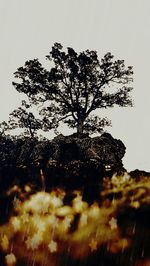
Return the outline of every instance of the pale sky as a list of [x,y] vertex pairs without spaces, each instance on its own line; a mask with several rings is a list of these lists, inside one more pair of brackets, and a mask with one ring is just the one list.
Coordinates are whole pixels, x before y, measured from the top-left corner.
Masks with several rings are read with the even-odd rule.
[[54,42],[59,42],[65,47],[71,47],[79,52],[87,49],[94,50],[98,50],[99,58],[107,52],[111,52],[118,59],[124,59],[126,64],[134,66],[134,92],[132,92],[135,108],[114,108],[107,111],[108,118],[112,119],[112,128],[107,129],[114,137],[122,140],[126,147],[126,154],[123,161],[125,167],[128,171],[138,169],[144,170],[150,172],[150,123],[149,119],[150,107],[149,103],[150,95],[149,81],[150,77],[150,1],[148,0],[54,0],[0,0],[0,63],[0,121],[7,120],[9,114],[19,103],[21,98],[19,93],[17,93],[11,84],[13,80],[13,73],[28,60],[38,58],[42,61],[51,49]]

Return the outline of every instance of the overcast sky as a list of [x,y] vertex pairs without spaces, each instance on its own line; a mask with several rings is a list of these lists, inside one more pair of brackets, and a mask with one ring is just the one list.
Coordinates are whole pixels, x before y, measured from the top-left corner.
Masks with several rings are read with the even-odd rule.
[[150,0],[54,0],[0,0],[0,94],[0,121],[7,119],[9,112],[19,104],[21,98],[19,93],[15,91],[11,84],[13,80],[13,74],[19,66],[23,66],[25,61],[30,59],[39,58],[42,62],[50,50],[54,42],[60,42],[65,47],[72,47],[79,52],[88,49],[97,50],[99,57],[103,56],[106,52],[110,52],[114,55],[116,59],[124,59],[126,64],[134,66],[134,92],[132,93],[134,101],[134,108],[114,108],[107,111],[107,115],[112,121],[112,127],[108,131],[116,138],[120,138],[124,143],[126,147],[126,154],[124,158],[124,166],[129,170],[137,169],[142,169],[150,172],[150,123],[149,119],[150,109],[150,85],[150,66]]

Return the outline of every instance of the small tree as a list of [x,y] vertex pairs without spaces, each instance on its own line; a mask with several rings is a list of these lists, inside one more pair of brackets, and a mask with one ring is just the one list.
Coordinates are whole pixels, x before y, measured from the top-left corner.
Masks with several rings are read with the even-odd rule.
[[[103,119],[93,113],[98,109],[112,107],[115,105],[122,106],[132,106],[132,101],[130,97],[130,92],[133,88],[129,86],[132,81],[132,66],[126,68],[124,64],[124,60],[114,60],[112,53],[108,53],[99,61],[96,51],[91,51],[87,50],[78,54],[71,48],[67,48],[67,51],[63,51],[61,44],[55,43],[46,58],[52,62],[53,64],[49,70],[43,67],[40,62],[36,59],[25,62],[24,67],[20,67],[15,73],[15,78],[19,79],[19,82],[12,82],[18,92],[25,93],[29,98],[31,104],[41,105],[40,114],[44,116],[45,121],[51,119],[50,124],[57,129],[61,121],[65,123],[72,128],[76,128],[78,135],[86,131],[94,133],[95,132],[100,132],[105,125],[109,125],[111,123],[105,118]],[[27,119],[29,123],[31,122]],[[32,115],[30,114],[31,119]]]
[[32,137],[32,138],[36,136],[37,131],[40,129],[45,129],[45,127],[48,128],[48,126],[51,128],[49,121],[46,123],[47,120],[43,119],[42,121],[34,116],[34,115],[30,110],[31,105],[26,103],[26,101],[22,101],[22,106],[14,110],[9,116],[9,120],[7,124],[7,128],[8,130],[12,130],[16,128],[24,129],[24,135]]

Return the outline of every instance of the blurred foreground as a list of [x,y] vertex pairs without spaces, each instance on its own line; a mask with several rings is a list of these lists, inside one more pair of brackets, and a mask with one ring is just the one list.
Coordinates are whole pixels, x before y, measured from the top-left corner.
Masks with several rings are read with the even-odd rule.
[[149,266],[150,264],[150,196],[150,178],[145,176],[132,177],[126,171],[121,177],[114,174],[112,178],[104,178],[99,190],[99,197],[96,195],[95,199],[89,201],[82,189],[78,190],[66,190],[62,188],[56,188],[50,191],[40,191],[36,192],[33,185],[27,184],[22,188],[16,185],[5,192],[5,196],[1,197],[0,206],[1,217],[0,234],[1,265],[14,266],[12,265],[59,266],[90,265],[101,266],[133,266]]

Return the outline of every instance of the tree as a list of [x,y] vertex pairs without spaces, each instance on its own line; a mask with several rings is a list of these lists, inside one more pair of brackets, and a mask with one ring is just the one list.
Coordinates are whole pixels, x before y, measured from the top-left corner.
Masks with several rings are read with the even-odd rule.
[[124,60],[114,60],[114,56],[110,53],[108,53],[99,61],[98,56],[96,51],[91,51],[87,50],[78,54],[71,48],[67,48],[67,51],[63,51],[62,45],[58,43],[55,43],[46,58],[51,61],[51,68],[49,69],[44,68],[37,58],[36,59],[25,62],[24,67],[20,67],[14,74],[19,81],[13,83],[17,91],[21,93],[25,93],[28,97],[32,105],[38,105],[40,110],[40,115],[44,116],[45,121],[50,121],[51,126],[57,128],[62,121],[72,128],[76,128],[78,135],[86,131],[94,133],[95,132],[100,132],[105,125],[109,125],[111,123],[105,118],[101,118],[93,113],[98,109],[112,107],[116,105],[124,107],[128,106],[132,106],[132,100],[130,96],[131,87],[129,86],[132,81],[132,76],[133,72],[131,66],[125,67]]
[[50,122],[43,118],[41,121],[40,119],[35,117],[35,116],[30,110],[31,105],[26,102],[27,101],[22,101],[22,106],[16,109],[9,115],[9,119],[8,123],[5,122],[7,126],[6,130],[12,130],[16,128],[19,128],[24,129],[24,134],[25,136],[29,136],[33,138],[35,137],[38,130],[41,129],[48,130],[46,129],[51,128],[51,126]]

